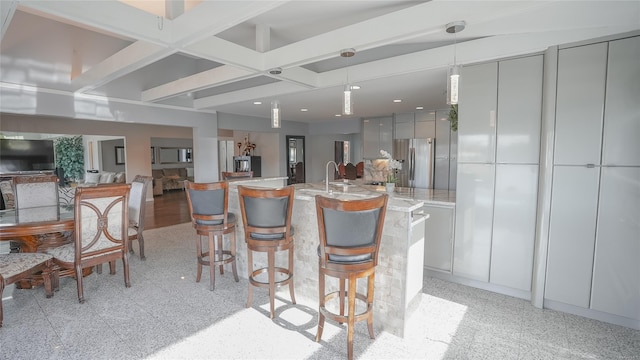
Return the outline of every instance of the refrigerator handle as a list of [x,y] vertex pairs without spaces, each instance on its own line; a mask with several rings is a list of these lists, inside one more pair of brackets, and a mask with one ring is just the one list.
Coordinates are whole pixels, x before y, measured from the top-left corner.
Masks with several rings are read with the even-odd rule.
[[409,179],[410,181],[414,181],[415,179],[415,148],[411,147],[413,148],[410,148],[409,159],[410,164],[409,171]]

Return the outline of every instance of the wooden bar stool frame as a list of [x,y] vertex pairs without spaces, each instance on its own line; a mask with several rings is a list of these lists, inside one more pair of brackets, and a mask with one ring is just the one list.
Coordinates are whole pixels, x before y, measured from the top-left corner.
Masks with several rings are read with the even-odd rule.
[[[196,183],[185,180],[185,187],[193,226],[197,234],[196,244],[197,260],[197,271],[196,282],[200,282],[201,278],[203,265],[210,267],[210,290],[213,291],[215,287],[215,267],[219,266],[220,274],[224,274],[223,265],[230,263],[235,281],[239,281],[236,264],[236,243],[235,230],[236,220],[234,215],[228,212],[228,182],[224,181],[211,183]],[[219,214],[204,214],[194,213],[194,202],[198,200],[191,197],[191,190],[196,191],[207,191],[224,190],[224,195],[223,212]],[[227,251],[223,249],[223,239],[225,234],[230,234],[230,247]],[[208,251],[203,253],[202,236],[206,236],[208,240]],[[203,222],[219,222],[219,224],[203,224]]]
[[[247,246],[247,258],[249,283],[247,308],[251,307],[253,294],[253,286],[269,289],[270,305],[270,318],[274,318],[274,306],[275,288],[280,286],[289,285],[290,296],[293,304],[296,304],[293,281],[294,249],[294,240],[291,219],[295,188],[291,186],[278,189],[252,188],[238,185],[238,193]],[[264,227],[253,226],[249,224],[245,204],[245,198],[271,199],[288,197],[288,200],[284,226]],[[268,267],[253,270],[253,251],[267,253]],[[275,266],[275,251],[288,251],[288,268]],[[268,275],[268,282],[262,282],[255,278],[266,271]],[[287,275],[286,279],[275,281],[275,272]],[[260,235],[267,236],[281,234],[281,237],[266,239],[259,238]]]
[[[328,318],[341,324],[347,322],[348,359],[353,359],[353,338],[355,322],[366,320],[371,340],[375,338],[373,326],[373,309],[375,270],[378,260],[378,256],[388,198],[387,194],[375,198],[359,200],[339,200],[316,195],[316,209],[320,242],[319,251],[319,319],[316,337],[317,342],[321,341],[325,319]],[[379,209],[375,230],[372,243],[361,246],[349,246],[327,245],[324,209],[329,209],[344,212],[361,212]],[[339,279],[339,290],[325,295],[325,276],[331,276]],[[326,302],[340,296],[339,315],[326,309]],[[366,260],[349,262],[345,261],[334,261],[329,257],[339,256],[366,256]],[[367,277],[367,295],[356,292],[357,279]],[[359,314],[355,313],[356,298],[366,303],[366,310]],[[347,315],[344,314],[345,295],[347,296],[348,310]],[[345,281],[348,281],[348,288],[345,294]]]

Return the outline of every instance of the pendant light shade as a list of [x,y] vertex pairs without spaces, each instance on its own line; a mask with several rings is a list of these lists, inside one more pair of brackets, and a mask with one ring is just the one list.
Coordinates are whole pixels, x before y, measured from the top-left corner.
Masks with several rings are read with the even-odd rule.
[[281,128],[281,110],[280,106],[279,101],[276,100],[271,103],[271,128]]
[[[459,70],[457,63],[456,55],[457,36],[454,40],[454,58],[453,65],[448,68],[447,79],[447,98],[446,100],[447,104],[452,105],[458,104],[458,94],[460,77]],[[446,25],[446,32],[456,34],[464,30],[467,24],[463,21],[456,21],[458,22],[453,22]]]
[[344,86],[342,113],[344,115],[352,115],[353,113],[352,92],[350,83]]
[[[352,92],[352,87],[349,82],[348,61],[347,64],[347,75],[346,84],[344,88],[342,102],[342,115],[354,115],[353,107]],[[349,58],[355,55],[355,49],[351,48],[341,50],[340,55],[342,57]]]

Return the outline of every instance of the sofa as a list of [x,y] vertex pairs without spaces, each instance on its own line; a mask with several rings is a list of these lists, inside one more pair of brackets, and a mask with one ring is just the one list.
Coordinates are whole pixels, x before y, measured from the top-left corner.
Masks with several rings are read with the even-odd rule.
[[126,182],[126,176],[125,172],[109,172],[106,171],[102,172],[86,172],[84,181],[78,182],[78,186],[82,187],[85,186],[94,186],[103,184],[124,183]]
[[184,181],[187,180],[193,181],[193,173],[192,175],[193,168],[165,168],[161,169],[152,169],[153,185],[153,195],[161,195],[165,191],[179,189],[184,190]]

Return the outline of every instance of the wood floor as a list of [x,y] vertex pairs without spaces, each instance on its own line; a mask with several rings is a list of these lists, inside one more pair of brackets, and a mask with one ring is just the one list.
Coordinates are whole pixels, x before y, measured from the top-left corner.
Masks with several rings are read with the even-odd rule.
[[160,196],[154,196],[154,202],[147,201],[145,213],[145,230],[185,223],[191,221],[188,204],[185,190],[174,190],[166,191]]

